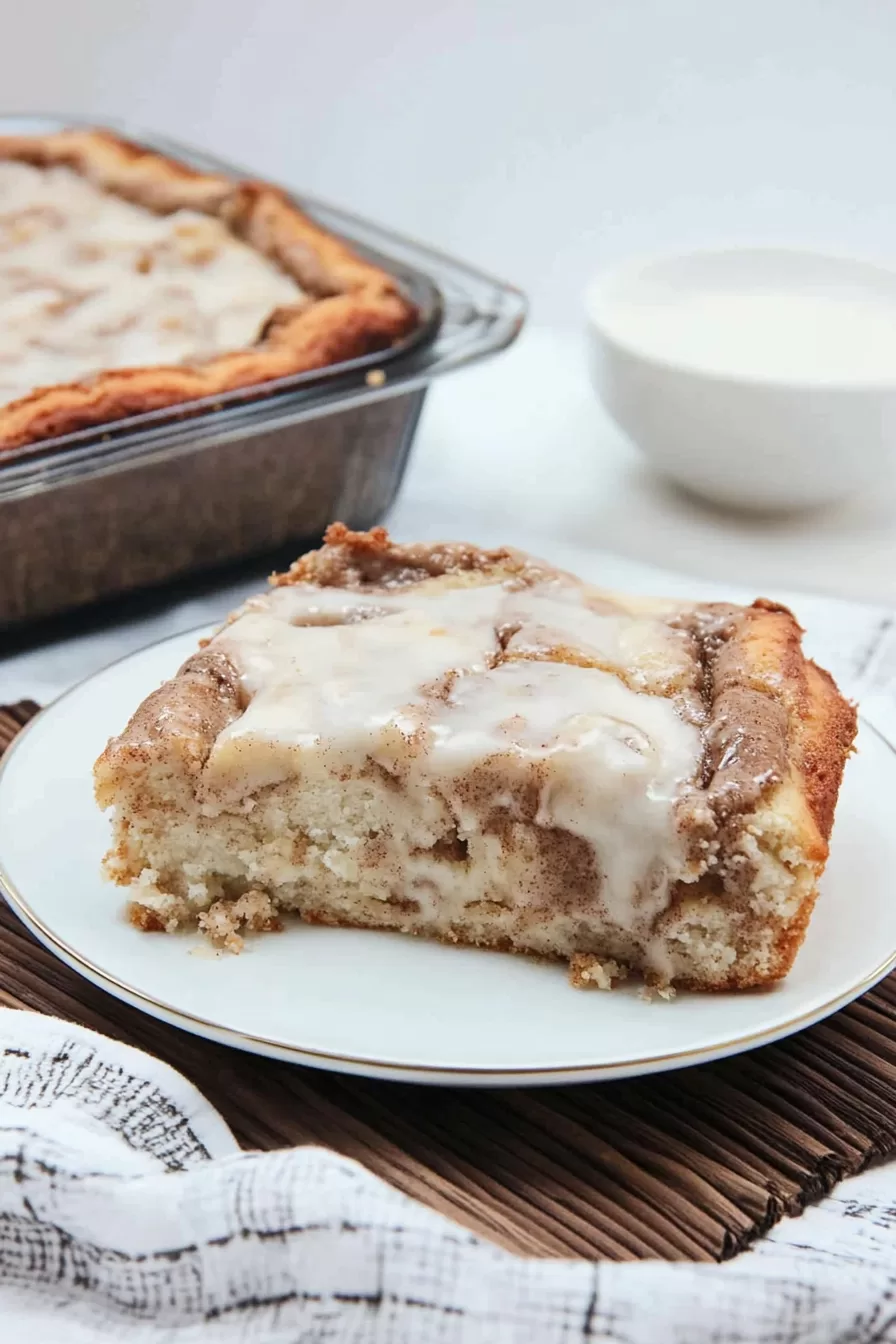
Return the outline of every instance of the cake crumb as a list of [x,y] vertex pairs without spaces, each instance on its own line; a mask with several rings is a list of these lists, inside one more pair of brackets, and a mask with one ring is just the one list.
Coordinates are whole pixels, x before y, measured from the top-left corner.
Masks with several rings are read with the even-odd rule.
[[197,915],[199,928],[213,944],[238,955],[243,949],[244,939],[239,931],[242,926],[248,932],[279,931],[282,926],[269,896],[261,891],[252,889],[234,900],[221,899],[213,903],[208,910]]
[[602,959],[592,954],[579,953],[570,958],[570,983],[577,988],[595,988],[603,990],[609,990],[628,977],[628,968],[612,959]]
[[672,1001],[676,996],[676,990],[672,985],[668,984],[644,983],[639,990],[639,997],[646,1002],[651,1002],[657,997],[666,1001]]

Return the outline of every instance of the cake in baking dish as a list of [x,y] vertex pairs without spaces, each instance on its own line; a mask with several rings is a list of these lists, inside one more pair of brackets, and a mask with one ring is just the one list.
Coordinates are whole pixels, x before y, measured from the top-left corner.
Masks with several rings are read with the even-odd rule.
[[788,610],[765,600],[748,607],[647,600],[602,592],[524,553],[454,543],[398,545],[381,529],[356,534],[334,524],[322,546],[273,579],[270,592],[246,602],[164,687],[149,696],[95,764],[96,798],[114,813],[114,845],[105,862],[109,876],[130,890],[130,917],[141,929],[170,931],[198,925],[215,941],[238,950],[245,930],[275,929],[288,911],[308,922],[391,930],[567,961],[574,984],[606,987],[632,969],[654,985],[720,990],[765,985],[787,974],[805,934],[825,860],[841,775],[855,735],[856,715],[827,674],[802,655],[799,627]]
[[419,316],[392,276],[309,218],[286,193],[272,185],[206,173],[104,130],[73,129],[42,135],[0,135],[0,453],[147,411],[185,405],[387,349],[418,326]]

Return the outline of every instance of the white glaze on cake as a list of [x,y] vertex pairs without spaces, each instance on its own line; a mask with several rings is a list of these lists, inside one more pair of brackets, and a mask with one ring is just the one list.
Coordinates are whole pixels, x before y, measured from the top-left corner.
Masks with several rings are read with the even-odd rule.
[[[670,884],[691,875],[686,842],[677,823],[677,805],[698,771],[702,750],[701,731],[682,714],[682,702],[666,694],[671,680],[686,681],[692,662],[685,636],[658,619],[631,617],[611,603],[592,603],[581,587],[552,582],[530,588],[494,583],[448,590],[418,585],[397,591],[363,593],[339,588],[288,587],[250,603],[212,643],[239,671],[246,709],[218,736],[202,774],[203,799],[209,816],[268,786],[299,778],[311,789],[334,779],[357,778],[372,761],[399,785],[390,801],[393,828],[427,848],[433,796],[447,806],[462,842],[485,835],[495,815],[581,838],[594,852],[601,906],[619,929],[644,928],[667,903]],[[534,786],[539,790],[534,818],[521,815],[517,795]],[[576,652],[587,666],[549,660],[557,648]]]

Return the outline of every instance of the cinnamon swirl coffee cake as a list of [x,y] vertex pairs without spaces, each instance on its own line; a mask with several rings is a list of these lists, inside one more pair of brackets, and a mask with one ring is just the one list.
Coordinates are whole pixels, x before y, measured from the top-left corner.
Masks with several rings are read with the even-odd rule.
[[198,925],[214,939],[237,950],[243,929],[274,929],[287,911],[309,922],[393,930],[569,961],[573,984],[606,986],[633,968],[655,985],[727,990],[767,984],[787,974],[806,931],[824,864],[842,770],[856,731],[855,715],[828,675],[801,654],[799,627],[788,610],[763,600],[747,608],[638,599],[605,593],[522,553],[456,544],[395,545],[382,529],[357,535],[335,524],[321,547],[272,580],[272,591],[247,602],[171,681],[149,697],[95,765],[98,802],[114,809],[115,844],[105,862],[111,878],[130,888],[130,917],[142,929],[170,931]]

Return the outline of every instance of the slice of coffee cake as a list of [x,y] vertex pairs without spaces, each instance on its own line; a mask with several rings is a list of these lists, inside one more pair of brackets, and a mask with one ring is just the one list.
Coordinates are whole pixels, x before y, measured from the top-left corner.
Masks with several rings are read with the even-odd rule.
[[272,929],[287,910],[310,922],[386,929],[568,960],[574,983],[606,986],[631,967],[655,984],[727,989],[765,984],[786,975],[805,933],[824,862],[842,770],[855,734],[855,715],[828,675],[802,656],[799,627],[788,610],[764,601],[747,608],[648,601],[604,593],[523,553],[454,544],[395,545],[381,528],[359,535],[334,524],[322,549],[304,556],[262,596],[251,600],[166,685],[149,697],[95,765],[97,801],[114,809],[115,844],[105,863],[112,879],[131,888],[130,918],[142,929],[170,930],[198,924],[216,940],[238,949],[241,929]]

